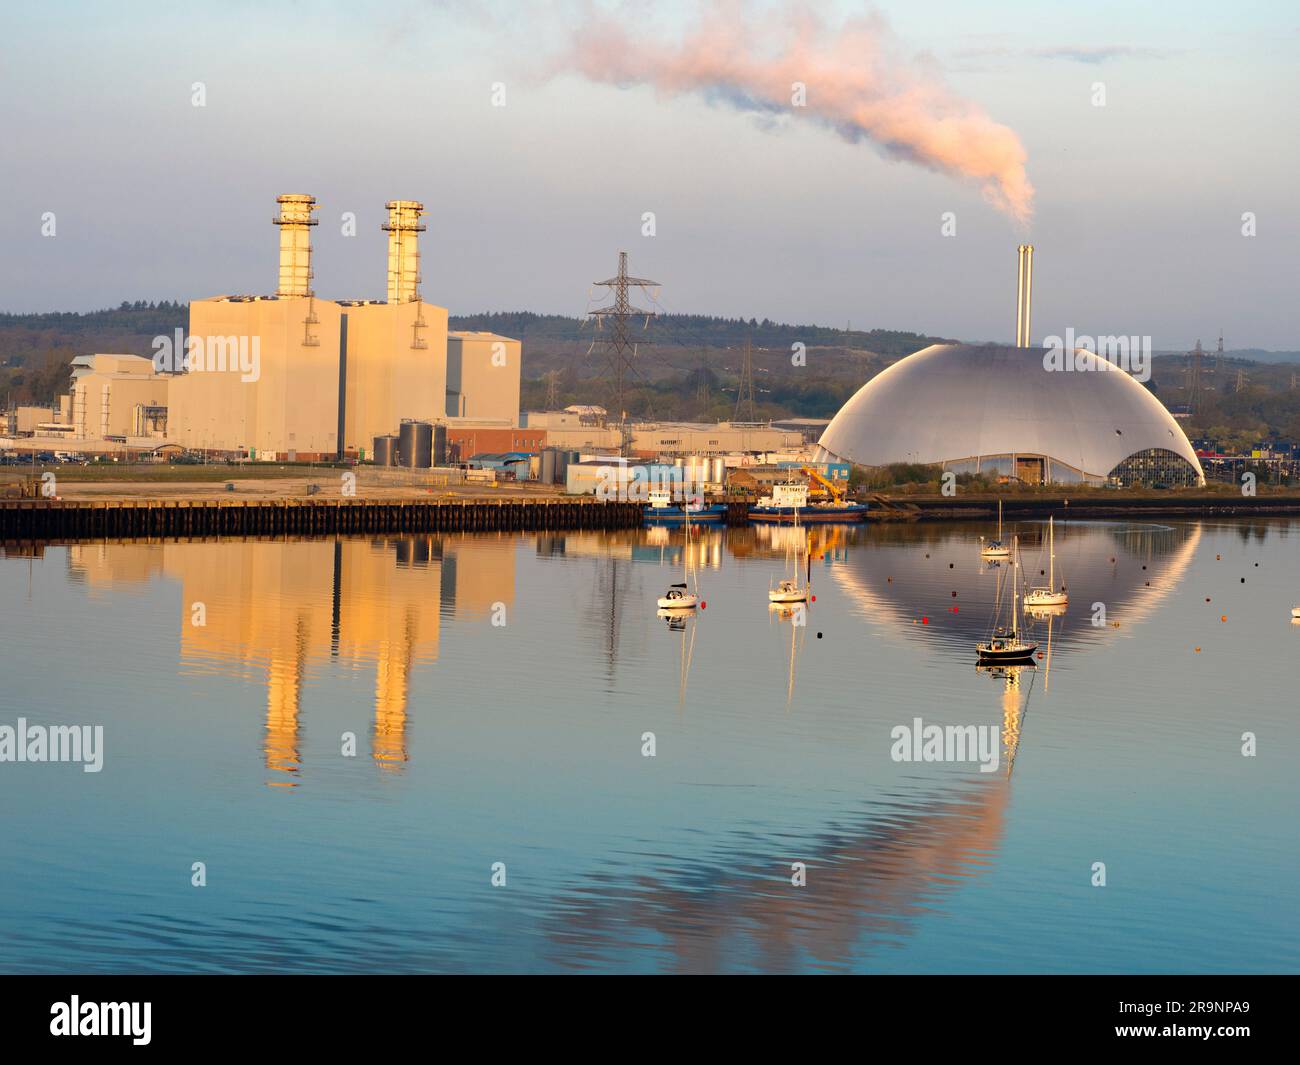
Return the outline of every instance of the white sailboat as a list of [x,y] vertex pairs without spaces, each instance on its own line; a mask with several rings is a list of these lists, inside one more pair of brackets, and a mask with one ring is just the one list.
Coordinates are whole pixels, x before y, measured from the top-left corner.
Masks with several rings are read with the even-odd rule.
[[1031,589],[1026,595],[1024,601],[1026,610],[1032,610],[1039,607],[1064,606],[1068,604],[1068,594],[1063,587],[1057,590],[1054,574],[1054,519],[1049,516],[1049,579],[1046,587],[1038,586]]
[[1004,558],[1010,556],[1010,549],[1002,542],[1002,528],[1003,524],[1002,505],[1002,499],[998,500],[998,534],[996,539],[987,541],[981,536],[981,556],[987,558]]
[[697,578],[693,591],[689,586],[691,574],[690,563],[690,523],[689,510],[686,510],[684,524],[685,542],[683,546],[683,582],[672,584],[664,595],[658,598],[657,605],[661,610],[678,611],[694,610],[699,604],[700,600]]
[[799,524],[799,509],[796,505],[794,513],[794,529],[796,543],[804,535],[803,548],[807,558],[805,583],[801,585],[799,577],[800,562],[798,549],[792,552],[787,545],[787,559],[791,564],[791,576],[780,580],[774,588],[770,586],[768,596],[770,603],[780,605],[802,603],[807,601],[810,594],[811,574],[811,558],[807,548],[806,538]]

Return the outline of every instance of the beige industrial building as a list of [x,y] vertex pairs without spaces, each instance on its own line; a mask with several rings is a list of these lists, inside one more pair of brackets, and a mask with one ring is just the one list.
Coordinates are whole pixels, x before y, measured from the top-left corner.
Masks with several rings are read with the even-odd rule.
[[73,360],[72,380],[69,392],[70,422],[74,439],[99,441],[132,437],[162,437],[166,431],[170,381],[167,375],[157,373],[150,359],[128,354],[94,354],[79,356]]
[[482,331],[458,331],[447,334],[447,355],[446,411],[449,418],[493,422],[505,422],[512,426],[519,425],[521,366],[521,341]]
[[3,432],[9,436],[30,436],[36,434],[44,427],[55,425],[65,428],[71,428],[68,419],[70,408],[70,395],[64,394],[59,397],[60,402],[57,408],[33,405],[18,405],[3,415]]
[[274,296],[222,296],[192,301],[187,358],[171,382],[168,437],[190,449],[245,454],[258,459],[324,459],[347,455],[369,457],[374,437],[397,432],[404,419],[456,425],[480,423],[517,427],[521,361],[519,341],[484,333],[448,333],[448,311],[420,298],[418,233],[424,230],[422,204],[404,199],[388,202],[389,253],[386,300],[324,300],[312,292],[310,227],[316,224],[314,197],[293,193],[279,197],[280,260],[278,289]]

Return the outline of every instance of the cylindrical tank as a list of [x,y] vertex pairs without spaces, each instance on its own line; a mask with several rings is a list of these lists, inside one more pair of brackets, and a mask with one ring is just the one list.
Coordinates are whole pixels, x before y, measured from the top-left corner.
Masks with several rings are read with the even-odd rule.
[[447,426],[440,424],[433,428],[433,464],[437,466],[443,466],[447,465]]
[[545,448],[541,453],[540,481],[545,484],[554,484],[557,480],[557,460],[559,456],[556,450],[551,448]]
[[432,465],[433,427],[431,423],[407,420],[401,423],[399,441],[400,460],[403,467],[427,469]]
[[711,460],[712,470],[712,475],[709,482],[720,485],[724,483],[726,474],[725,459],[718,457]]
[[403,421],[400,426],[398,447],[400,464],[405,467],[414,467],[416,423],[412,421]]
[[391,434],[374,437],[373,464],[380,466],[397,466],[398,437]]
[[425,422],[416,422],[415,448],[415,460],[414,465],[418,468],[426,469],[431,467],[433,463],[433,424]]
[[569,464],[577,465],[580,461],[580,451],[558,450],[556,457],[556,483],[566,483]]

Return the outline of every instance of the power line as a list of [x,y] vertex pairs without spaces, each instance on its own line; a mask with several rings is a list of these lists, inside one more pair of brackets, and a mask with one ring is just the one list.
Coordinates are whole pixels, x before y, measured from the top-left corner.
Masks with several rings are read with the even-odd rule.
[[632,330],[630,322],[633,317],[644,317],[647,325],[657,312],[631,306],[628,290],[634,285],[643,289],[659,286],[658,282],[629,276],[627,272],[627,252],[620,252],[618,270],[615,277],[593,284],[612,289],[613,303],[608,306],[588,311],[588,317],[595,319],[598,329],[603,329],[608,322],[608,335],[594,340],[589,352],[599,350],[606,360],[613,384],[613,406],[621,431],[621,452],[627,454],[628,436],[626,428],[626,379],[629,372],[635,372],[632,362],[636,354],[636,346],[632,340]]

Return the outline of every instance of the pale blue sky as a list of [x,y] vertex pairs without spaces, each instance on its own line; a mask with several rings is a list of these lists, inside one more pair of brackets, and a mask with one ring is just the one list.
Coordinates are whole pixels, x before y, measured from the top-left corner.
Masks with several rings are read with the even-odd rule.
[[[629,250],[634,272],[661,280],[667,310],[923,331],[972,339],[1009,339],[1013,329],[1015,246],[1024,235],[969,183],[898,161],[803,122],[769,122],[699,99],[536,76],[584,15],[578,3],[473,5],[447,2],[378,4],[119,4],[44,3],[5,13],[0,31],[0,115],[5,143],[0,221],[0,310],[87,309],[135,300],[274,290],[276,194],[304,191],[320,200],[315,289],[330,298],[384,295],[383,201],[416,198],[428,205],[423,295],[457,313],[509,309],[581,314],[592,281],[612,274],[618,249]],[[1295,192],[1300,171],[1300,12],[1293,3],[1050,3],[920,0],[875,4],[905,51],[938,65],[948,86],[1020,135],[1036,195],[1035,333],[1151,334],[1156,348],[1182,347],[1224,331],[1229,347],[1300,348],[1300,221]],[[673,40],[690,5],[637,3],[626,17],[648,39]],[[341,212],[357,212],[359,236],[340,235]],[[1258,237],[1240,236],[1242,212],[1257,213]],[[957,213],[957,237],[940,237],[942,212]],[[640,236],[641,212],[657,213],[658,235]],[[206,83],[207,107],[190,106],[192,82]],[[490,85],[506,83],[507,107],[491,107]],[[44,211],[56,212],[57,237],[40,236]],[[1106,83],[1107,107],[1090,104],[1095,81]],[[820,4],[829,17],[860,5]]]

